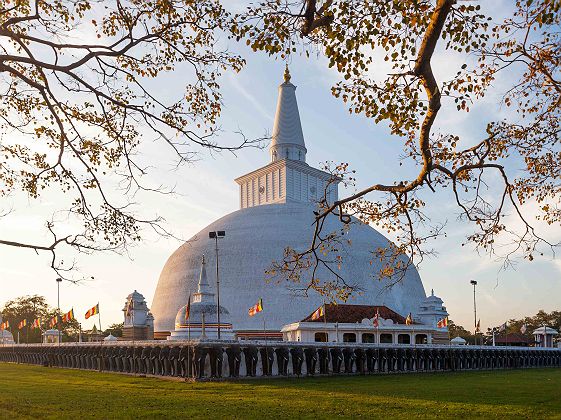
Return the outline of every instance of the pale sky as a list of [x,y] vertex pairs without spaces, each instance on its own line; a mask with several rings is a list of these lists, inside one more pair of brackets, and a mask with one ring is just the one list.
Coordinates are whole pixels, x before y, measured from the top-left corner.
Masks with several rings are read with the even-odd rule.
[[[436,256],[423,262],[420,271],[427,295],[432,288],[443,299],[452,319],[471,330],[473,323],[473,301],[471,279],[478,280],[478,312],[483,328],[497,325],[508,319],[534,314],[539,310],[560,310],[561,280],[561,261],[549,253],[531,263],[521,259],[514,269],[501,271],[501,262],[477,254],[470,245],[460,246],[471,227],[457,221],[458,211],[447,194],[439,193],[430,199],[427,212],[436,219],[447,222],[447,236],[435,241]],[[294,57],[291,63],[292,81],[295,85],[306,144],[308,149],[307,162],[316,168],[324,161],[348,162],[356,169],[359,187],[415,174],[410,169],[398,166],[402,143],[388,135],[386,124],[376,125],[367,119],[349,114],[344,104],[330,95],[330,88],[338,76],[320,58]],[[175,169],[171,154],[151,144],[149,136],[146,140],[145,156],[155,168],[148,179],[155,185],[175,186],[176,195],[140,194],[137,200],[143,214],[161,214],[175,233],[187,239],[221,216],[238,209],[238,188],[233,179],[268,163],[268,150],[245,149],[236,154],[203,154],[198,162]],[[150,306],[160,272],[168,257],[181,243],[175,240],[158,238],[152,236],[125,255],[105,254],[78,257],[81,271],[96,278],[79,284],[63,283],[61,287],[61,310],[73,308],[84,328],[91,328],[93,320],[85,321],[82,314],[99,301],[103,326],[122,321],[122,309],[127,295],[135,289],[144,294]],[[271,131],[277,96],[277,85],[282,82],[283,63],[233,44],[232,48],[247,56],[248,64],[240,74],[226,76],[222,83],[225,104],[220,124],[223,129],[222,138],[229,143],[235,139],[234,131],[242,130],[247,137],[257,137]],[[56,306],[56,276],[48,267],[48,256],[2,246],[0,252],[0,305],[16,296],[37,294],[46,296],[51,305]],[[469,114],[456,112],[454,107],[444,106],[436,122],[436,130],[453,131],[470,143],[484,137],[484,127],[489,118],[497,118],[507,112],[497,107],[495,100],[509,80],[506,74],[485,99],[473,106]],[[38,200],[15,197],[3,200],[2,208],[13,208],[13,213],[0,220],[0,231],[3,238],[36,238],[57,199],[57,194]],[[440,80],[456,72],[465,58],[439,51],[434,61],[434,68]],[[162,95],[171,95],[182,80],[180,73],[159,81]],[[538,224],[538,231],[554,242],[561,241],[560,226],[547,227]],[[503,11],[511,2],[506,0],[489,6]],[[515,162],[509,169],[513,174],[518,169]],[[531,203],[527,206],[529,214],[535,205]],[[373,71],[384,72],[381,64]],[[339,196],[347,194],[342,188]]]

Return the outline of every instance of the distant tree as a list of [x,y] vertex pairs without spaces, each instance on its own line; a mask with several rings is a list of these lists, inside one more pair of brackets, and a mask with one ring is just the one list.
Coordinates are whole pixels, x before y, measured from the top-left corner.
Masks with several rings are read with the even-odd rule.
[[44,324],[50,318],[51,310],[46,301],[45,297],[37,295],[31,296],[23,296],[6,302],[2,310],[2,316],[4,320],[9,320],[14,338],[16,337],[18,324],[23,320],[27,320],[28,326],[20,331],[20,342],[28,342],[28,337],[30,342],[41,342],[41,330],[35,329],[31,329],[31,324],[36,318],[41,318]]
[[[224,71],[240,71],[245,61],[219,45],[218,38],[229,21],[229,15],[218,0],[183,1],[179,0],[130,0],[114,1],[92,0],[15,0],[0,3],[0,196],[3,200],[21,194],[32,200],[47,196],[59,205],[54,215],[45,222],[45,231],[30,239],[0,235],[0,245],[50,254],[52,267],[60,277],[74,278],[74,264],[56,254],[62,246],[84,254],[102,250],[124,251],[127,246],[140,240],[143,226],[167,236],[160,217],[141,218],[134,206],[134,196],[140,190],[167,193],[171,191],[142,179],[152,164],[149,157],[142,161],[141,157],[144,142],[157,140],[175,154],[177,164],[191,161],[199,149],[236,150],[251,143],[242,136],[235,144],[216,143],[216,122],[222,108],[219,79]],[[181,75],[168,97],[160,85],[173,71]],[[6,204],[0,211],[1,216],[8,217],[19,210]],[[51,239],[45,243],[42,239],[45,232]]]
[[[507,321],[507,328],[506,333],[518,335],[522,334],[526,337],[529,343],[533,343],[534,341],[533,331],[542,326],[547,326],[556,329],[557,331],[561,331],[561,311],[553,311],[549,314],[543,310],[539,310],[537,314],[533,316],[527,316],[520,319],[511,319]],[[495,336],[504,336],[506,332],[499,331],[500,327],[496,326],[497,327],[488,328],[486,335],[486,339],[490,344],[492,340],[493,328],[495,331]],[[525,332],[523,332],[523,325],[525,328]]]
[[473,334],[469,331],[464,328],[463,326],[455,324],[454,321],[449,318],[448,321],[448,328],[450,336],[450,338],[460,337],[464,339],[469,343],[472,344],[475,342]]
[[507,324],[509,333],[521,333],[522,326],[526,326],[526,331],[525,335],[532,338],[532,332],[536,329],[543,326],[547,326],[555,329],[561,332],[561,311],[553,311],[549,314],[543,310],[539,310],[537,314],[533,316],[525,317],[521,319],[510,319]]
[[[20,342],[27,343],[36,343],[41,341],[41,337],[42,331],[50,328],[49,321],[53,318],[57,316],[57,309],[49,306],[46,301],[45,297],[37,295],[31,296],[23,296],[6,302],[1,312],[4,320],[9,320],[11,326],[11,330],[15,338],[19,330],[20,334]],[[63,341],[75,341],[80,328],[78,321],[76,319],[60,324]],[[41,318],[41,329],[32,329],[31,325],[36,318]],[[23,319],[27,320],[27,326],[20,330],[17,329],[19,324]]]
[[104,331],[104,335],[106,336],[110,334],[116,337],[122,337],[123,333],[124,323],[122,322],[120,323],[116,323],[109,325],[109,327]]
[[[261,0],[236,17],[233,34],[252,48],[286,60],[294,53],[323,55],[329,67],[338,71],[339,79],[332,88],[333,95],[349,105],[349,112],[364,115],[374,123],[387,123],[394,137],[386,141],[402,142],[404,152],[394,159],[416,171],[412,178],[397,171],[392,181],[382,182],[376,179],[361,180],[368,185],[332,203],[323,200],[316,214],[315,232],[307,249],[287,249],[283,259],[273,264],[269,273],[300,284],[303,289],[343,298],[356,291],[351,283],[341,277],[337,268],[344,258],[341,245],[353,216],[395,235],[395,242],[386,248],[373,249],[373,260],[382,261],[382,268],[374,277],[398,282],[410,265],[419,263],[432,251],[426,242],[445,234],[444,221],[431,220],[425,209],[431,204],[440,211],[447,206],[446,198],[473,229],[465,239],[477,249],[498,257],[508,266],[513,255],[531,260],[553,246],[535,231],[532,216],[558,225],[561,220],[561,151],[559,137],[561,118],[561,4],[559,0],[518,0],[512,3],[512,14],[503,19],[493,15],[485,16],[476,2],[449,0],[354,1],[346,0]],[[505,118],[489,114],[484,129],[470,137],[461,137],[455,129],[443,129],[435,126],[444,107],[466,113],[498,80],[509,85],[498,95],[496,104],[512,111]],[[448,80],[438,80],[434,70],[434,54],[438,47],[445,54],[451,52],[465,58]],[[334,179],[354,185],[356,175],[347,162],[333,167]],[[324,232],[324,220],[331,215],[338,217],[343,225],[340,231]],[[383,60],[388,70],[381,74],[372,70]],[[319,266],[329,270],[330,274],[320,279],[316,274]],[[537,207],[521,208],[527,202],[537,203]],[[432,200],[438,190],[445,199]]]

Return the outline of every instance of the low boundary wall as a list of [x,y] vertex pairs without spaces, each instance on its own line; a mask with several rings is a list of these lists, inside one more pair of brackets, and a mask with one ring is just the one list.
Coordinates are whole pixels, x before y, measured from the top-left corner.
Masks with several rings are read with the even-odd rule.
[[0,361],[33,364],[45,366],[147,375],[168,376],[197,380],[252,377],[276,377],[351,374],[368,374],[502,369],[544,367],[561,367],[561,349],[475,346],[419,345],[413,346],[340,343],[310,343],[239,341],[230,342],[204,341],[191,342],[169,341],[121,342],[114,343],[81,343],[10,345],[0,346]]

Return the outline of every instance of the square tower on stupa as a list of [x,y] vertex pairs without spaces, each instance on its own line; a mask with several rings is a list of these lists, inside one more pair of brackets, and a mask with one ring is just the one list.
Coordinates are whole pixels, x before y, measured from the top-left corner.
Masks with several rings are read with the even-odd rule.
[[291,77],[287,67],[284,74],[284,82],[279,87],[279,92],[270,148],[271,162],[267,165],[240,177],[235,180],[240,187],[240,209],[262,205],[292,202],[317,202],[325,198],[328,203],[338,200],[338,179],[334,179],[333,175],[312,167],[306,163],[306,149],[300,117],[295,93],[296,87],[290,81]]

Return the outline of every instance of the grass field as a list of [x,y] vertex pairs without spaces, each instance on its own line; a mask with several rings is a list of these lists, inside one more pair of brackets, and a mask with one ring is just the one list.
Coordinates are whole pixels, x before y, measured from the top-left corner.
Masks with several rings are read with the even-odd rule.
[[490,417],[561,418],[561,369],[553,369],[372,376],[364,377],[308,378],[302,379],[208,383],[189,383],[148,378],[139,378],[123,375],[0,363],[0,417],[5,418],[186,418],[264,418],[397,417],[473,417],[486,418]]

